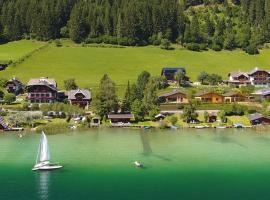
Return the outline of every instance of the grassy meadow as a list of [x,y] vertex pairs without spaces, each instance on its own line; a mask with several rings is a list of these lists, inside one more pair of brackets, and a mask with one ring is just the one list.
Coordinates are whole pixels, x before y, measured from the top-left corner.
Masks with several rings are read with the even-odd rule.
[[[98,84],[103,74],[107,73],[116,83],[122,89],[126,84],[128,80],[134,81],[139,73],[145,69],[154,75],[159,75],[162,68],[167,66],[172,67],[186,67],[189,76],[190,76],[194,82],[201,71],[205,71],[209,73],[217,73],[226,78],[229,71],[245,70],[249,71],[256,66],[266,69],[270,69],[270,50],[263,50],[260,55],[251,56],[241,51],[226,51],[216,52],[212,51],[196,52],[180,49],[168,51],[155,47],[150,46],[146,47],[107,48],[93,47],[83,47],[79,45],[75,45],[69,41],[64,41],[62,47],[56,47],[53,42],[45,48],[33,54],[23,62],[0,72],[0,77],[9,78],[13,76],[17,77],[26,83],[30,77],[39,77],[44,76],[51,77],[56,79],[60,88],[63,89],[63,80],[70,78],[75,78],[80,87],[95,88]],[[4,45],[0,45],[0,60],[15,60],[27,53],[45,44],[41,42],[27,41],[23,40],[9,43]]]
[[8,43],[3,45],[0,45],[0,61],[14,61],[19,59],[29,53],[39,48],[45,44],[44,42],[33,41],[27,40],[20,40],[22,41],[17,41]]

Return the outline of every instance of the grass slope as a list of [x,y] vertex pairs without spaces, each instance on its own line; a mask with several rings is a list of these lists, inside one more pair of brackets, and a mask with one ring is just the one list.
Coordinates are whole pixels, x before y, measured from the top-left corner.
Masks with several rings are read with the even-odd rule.
[[42,42],[26,40],[20,40],[22,41],[17,41],[8,43],[3,45],[0,45],[0,61],[13,61],[18,59],[36,49],[44,45],[46,43]]
[[[57,47],[53,44],[42,50],[34,54],[24,62],[14,67],[9,67],[7,70],[0,72],[0,77],[10,78],[14,75],[26,83],[32,77],[48,76],[56,79],[60,88],[63,88],[63,80],[70,78],[75,78],[80,87],[96,87],[103,74],[107,73],[116,82],[119,87],[125,86],[128,80],[134,81],[139,73],[145,69],[154,75],[159,75],[162,67],[169,66],[177,67],[178,66],[183,66],[187,68],[188,74],[194,82],[201,71],[206,71],[209,73],[217,73],[221,75],[226,79],[228,72],[232,71],[243,70],[248,71],[252,69],[256,66],[266,69],[270,69],[270,50],[263,50],[260,55],[252,56],[248,55],[241,51],[228,51],[216,52],[212,51],[198,52],[177,49],[172,51],[161,50],[157,47],[138,47],[116,48],[108,48],[86,47],[76,46],[69,42],[62,47]],[[36,47],[39,43],[28,41],[20,41],[0,46],[0,59],[9,57],[15,59],[29,50]]]

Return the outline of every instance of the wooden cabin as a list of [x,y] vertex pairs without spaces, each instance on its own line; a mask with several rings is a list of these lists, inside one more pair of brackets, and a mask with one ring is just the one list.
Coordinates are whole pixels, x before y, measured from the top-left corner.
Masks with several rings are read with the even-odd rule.
[[255,68],[254,70],[249,73],[250,79],[252,85],[260,87],[264,87],[268,86],[268,85],[270,82],[270,72],[265,70],[260,70],[262,69]]
[[76,105],[82,108],[88,108],[89,105],[92,99],[91,94],[92,93],[88,90],[76,89],[78,90],[72,90],[68,92],[68,100],[72,105]]
[[204,103],[223,103],[224,101],[224,97],[222,95],[212,92],[199,92],[194,95],[195,97],[195,99],[199,100]]
[[[169,81],[176,81],[175,79],[175,75],[178,71],[182,71],[186,76],[186,69],[184,68],[172,68],[166,67],[168,68],[163,68],[161,72],[161,76],[167,77],[165,78]],[[184,78],[187,83],[190,79],[189,77],[185,76],[185,78]]]
[[187,97],[187,94],[178,90],[174,90],[174,91],[166,93],[163,94],[158,97],[160,101],[160,102],[165,103],[165,102],[168,103],[188,103],[189,101]]

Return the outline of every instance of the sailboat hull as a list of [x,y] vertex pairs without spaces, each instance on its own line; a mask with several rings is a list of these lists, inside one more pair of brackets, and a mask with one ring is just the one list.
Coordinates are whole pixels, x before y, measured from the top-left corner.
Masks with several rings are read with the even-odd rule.
[[35,167],[31,170],[34,171],[47,171],[56,170],[64,167],[60,165],[44,165],[46,166]]

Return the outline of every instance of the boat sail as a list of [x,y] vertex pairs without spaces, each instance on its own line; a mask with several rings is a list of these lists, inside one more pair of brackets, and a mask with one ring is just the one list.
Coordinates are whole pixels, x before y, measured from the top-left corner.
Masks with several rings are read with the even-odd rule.
[[37,158],[36,159],[36,163],[33,169],[32,169],[33,171],[40,170],[50,170],[62,168],[63,166],[58,165],[54,164],[50,164],[50,154],[48,142],[47,138],[44,132],[42,130],[41,139],[40,137],[40,142],[38,150]]

